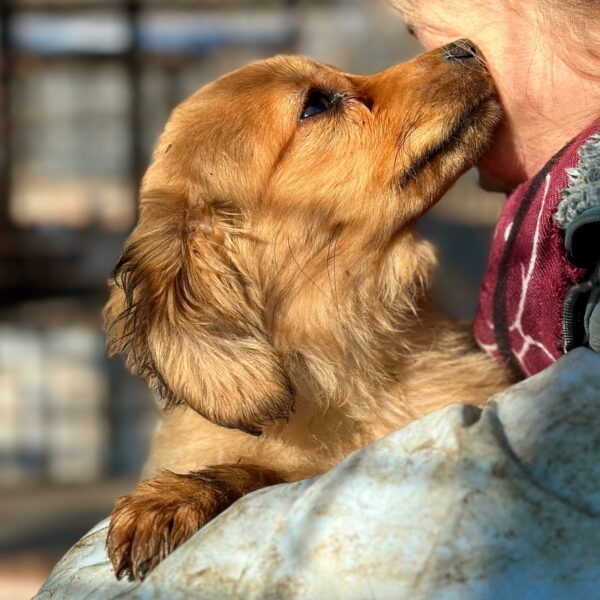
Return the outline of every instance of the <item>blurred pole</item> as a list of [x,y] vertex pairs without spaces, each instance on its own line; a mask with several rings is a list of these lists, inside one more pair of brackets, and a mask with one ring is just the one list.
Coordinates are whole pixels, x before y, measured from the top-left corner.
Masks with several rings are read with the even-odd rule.
[[296,53],[300,36],[300,29],[299,0],[284,0],[284,4],[292,23],[292,28],[290,34],[290,38],[288,42],[290,53]]
[[127,58],[128,80],[130,91],[129,122],[130,150],[130,165],[136,198],[134,199],[137,213],[137,194],[140,182],[144,171],[145,163],[143,144],[142,85],[142,79],[139,34],[139,24],[140,4],[139,0],[127,0],[126,7],[130,39],[130,45]]
[[11,194],[12,163],[11,158],[11,91],[12,69],[12,52],[10,46],[10,26],[12,9],[10,0],[0,0],[0,36],[1,42],[0,79],[0,229],[6,229],[10,226],[9,215],[9,205]]

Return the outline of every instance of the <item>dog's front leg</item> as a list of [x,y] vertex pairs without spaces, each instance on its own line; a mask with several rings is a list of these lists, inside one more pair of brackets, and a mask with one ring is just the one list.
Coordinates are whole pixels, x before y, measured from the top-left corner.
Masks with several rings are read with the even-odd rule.
[[171,552],[188,539],[198,530],[242,496],[258,489],[283,482],[282,478],[275,472],[259,466],[239,464],[225,464],[207,467],[202,471],[180,474],[165,471],[155,478],[141,482],[131,494],[117,499],[111,517],[106,543],[108,556],[119,579],[126,575],[136,580],[141,580]]

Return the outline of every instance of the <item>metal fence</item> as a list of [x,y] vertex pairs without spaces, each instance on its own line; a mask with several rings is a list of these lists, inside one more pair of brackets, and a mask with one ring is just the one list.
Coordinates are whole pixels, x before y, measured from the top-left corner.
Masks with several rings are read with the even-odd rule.
[[[189,68],[224,50],[243,49],[265,54],[293,49],[297,28],[293,0],[274,2],[155,0],[31,1],[12,2],[4,0],[0,8],[2,43],[0,126],[2,150],[0,154],[0,255],[4,269],[0,284],[0,303],[72,293],[97,295],[103,287],[103,279],[87,258],[118,242],[135,217],[135,191],[156,133],[156,122],[162,122],[171,108],[183,95],[181,76]],[[51,229],[61,228],[59,238]]]

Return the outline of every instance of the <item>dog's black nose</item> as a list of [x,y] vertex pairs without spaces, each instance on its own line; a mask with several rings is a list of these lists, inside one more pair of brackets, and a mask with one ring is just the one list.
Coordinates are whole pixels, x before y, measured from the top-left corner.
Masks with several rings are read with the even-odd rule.
[[445,60],[464,61],[474,59],[478,57],[478,48],[474,43],[466,39],[460,39],[446,46],[443,57]]

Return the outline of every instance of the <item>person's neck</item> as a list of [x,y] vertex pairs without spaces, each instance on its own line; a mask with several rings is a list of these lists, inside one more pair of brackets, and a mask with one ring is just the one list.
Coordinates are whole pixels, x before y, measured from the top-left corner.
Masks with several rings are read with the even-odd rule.
[[[593,77],[575,65],[567,63],[559,56],[555,54],[534,60],[513,65],[519,71],[511,74],[509,81],[501,78],[498,82],[499,92],[506,111],[505,119],[498,129],[494,144],[480,165],[482,171],[504,181],[509,187],[513,187],[533,177],[555,153],[588,126],[600,117],[600,76]],[[527,88],[527,95],[521,92]]]

